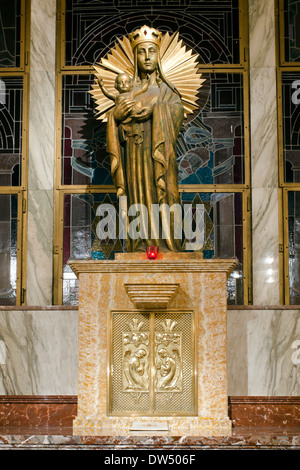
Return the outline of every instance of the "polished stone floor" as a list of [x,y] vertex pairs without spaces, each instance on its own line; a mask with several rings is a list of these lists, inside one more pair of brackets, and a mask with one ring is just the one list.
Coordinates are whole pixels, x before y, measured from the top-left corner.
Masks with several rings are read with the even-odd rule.
[[300,450],[300,427],[288,428],[240,428],[233,428],[231,436],[195,436],[183,435],[177,436],[161,433],[157,435],[152,435],[141,433],[129,434],[123,436],[101,435],[87,436],[73,435],[72,427],[53,428],[49,427],[0,427],[0,450],[10,450],[14,449],[25,450],[102,450],[110,451],[141,450],[175,450],[194,451],[215,449],[224,450]]

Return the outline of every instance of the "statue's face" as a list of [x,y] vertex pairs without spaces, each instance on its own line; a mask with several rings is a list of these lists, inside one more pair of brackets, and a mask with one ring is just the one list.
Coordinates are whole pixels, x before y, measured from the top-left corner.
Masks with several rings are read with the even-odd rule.
[[156,45],[150,42],[146,42],[138,45],[137,48],[137,62],[140,72],[145,73],[150,73],[154,72],[157,68],[158,64],[158,49]]

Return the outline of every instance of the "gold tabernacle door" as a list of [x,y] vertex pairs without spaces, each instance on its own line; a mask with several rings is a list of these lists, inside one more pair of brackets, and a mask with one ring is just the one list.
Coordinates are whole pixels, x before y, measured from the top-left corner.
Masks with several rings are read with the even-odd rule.
[[109,391],[109,409],[108,414],[113,415],[161,416],[176,415],[196,415],[196,403],[195,382],[196,372],[194,334],[194,311],[167,310],[154,312],[132,311],[112,311],[110,316]]

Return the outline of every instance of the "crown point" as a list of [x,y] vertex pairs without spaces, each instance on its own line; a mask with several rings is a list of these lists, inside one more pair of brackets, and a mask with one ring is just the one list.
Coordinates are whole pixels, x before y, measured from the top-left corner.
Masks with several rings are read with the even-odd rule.
[[155,44],[159,47],[161,42],[162,34],[161,32],[153,28],[146,25],[143,26],[143,27],[134,31],[130,34],[129,35],[129,39],[133,50],[138,44],[139,44],[143,42],[151,42]]

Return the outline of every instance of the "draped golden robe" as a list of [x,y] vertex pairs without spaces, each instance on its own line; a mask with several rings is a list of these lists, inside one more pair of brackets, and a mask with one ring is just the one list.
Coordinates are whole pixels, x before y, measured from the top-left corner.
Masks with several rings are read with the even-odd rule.
[[[140,222],[145,225],[146,238],[139,237],[135,239],[128,237],[128,251],[136,251],[145,250],[146,246],[159,246],[161,251],[181,251],[181,240],[174,237],[174,220],[172,211],[169,230],[165,225],[169,222],[163,210],[160,214],[160,227],[153,227],[154,222],[151,218],[151,205],[157,204],[161,207],[166,203],[170,208],[174,204],[181,204],[178,189],[178,171],[176,157],[176,142],[183,120],[184,112],[180,97],[163,82],[159,85],[151,85],[146,92],[138,97],[141,107],[152,107],[152,116],[144,122],[138,122],[134,117],[119,123],[114,118],[114,109],[108,114],[107,129],[107,150],[111,158],[111,168],[113,180],[117,190],[118,197],[127,196],[128,209],[132,204],[142,204],[147,208],[148,222],[143,219],[145,213],[141,213]],[[162,234],[165,227],[165,233],[171,232],[167,239]]]

